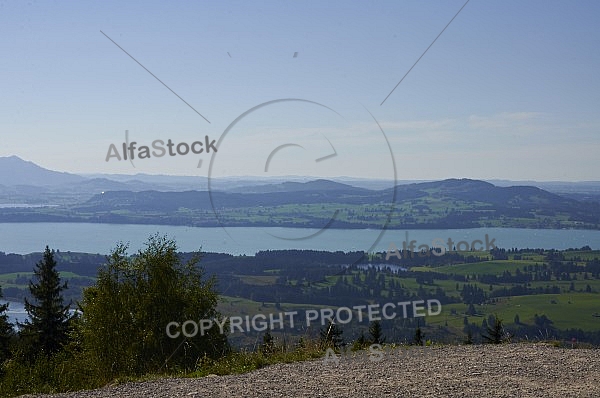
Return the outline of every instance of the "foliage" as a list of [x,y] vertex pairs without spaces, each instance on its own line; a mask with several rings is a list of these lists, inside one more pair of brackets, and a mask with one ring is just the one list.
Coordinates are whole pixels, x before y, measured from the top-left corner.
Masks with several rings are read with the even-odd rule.
[[341,328],[331,321],[329,321],[325,328],[320,330],[320,339],[322,347],[330,347],[335,349],[339,348],[343,345],[344,341],[342,336],[343,332]]
[[325,354],[321,341],[302,339],[303,344],[297,344],[295,348],[289,350],[282,346],[277,348],[271,355],[266,355],[259,350],[255,352],[242,350],[236,352],[232,351],[227,355],[221,358],[216,359],[204,358],[198,365],[198,370],[190,374],[191,377],[200,377],[212,374],[221,375],[236,374],[248,372],[270,365],[280,363],[288,363],[323,358]]
[[470,327],[467,331],[467,334],[465,339],[463,344],[470,345],[474,344],[473,337],[473,335],[471,330]]
[[472,303],[468,305],[468,308],[465,315],[474,316],[476,315],[476,311],[474,306]]
[[[504,328],[502,319],[499,318],[497,314],[494,314],[492,322],[488,321],[488,325],[485,329],[481,337],[488,343],[495,344],[499,344],[503,343],[507,341],[509,337]],[[490,322],[492,326],[489,326]]]
[[229,349],[226,334],[220,334],[219,328],[213,327],[204,334],[198,333],[193,337],[170,338],[165,331],[170,322],[182,323],[186,321],[220,318],[216,308],[218,298],[214,279],[204,280],[202,271],[196,266],[198,257],[183,265],[179,259],[174,241],[156,235],[149,238],[146,249],[131,257],[126,255],[127,245],[119,244],[107,259],[107,265],[99,272],[97,284],[85,290],[81,305],[82,315],[80,326],[85,351],[89,353],[97,364],[98,370],[108,379],[121,375],[139,375],[150,372],[160,372],[179,369],[188,370],[193,369],[198,361],[205,356],[212,358],[226,354]]
[[386,339],[383,335],[381,324],[381,322],[376,320],[370,323],[369,327],[370,343],[373,344],[384,344]]
[[263,336],[263,340],[260,349],[261,352],[266,355],[269,355],[273,353],[275,349],[275,341],[272,335],[268,329],[267,330]]
[[34,272],[35,281],[30,281],[29,286],[30,293],[34,299],[35,304],[25,298],[25,308],[31,320],[26,320],[22,327],[20,334],[22,352],[27,358],[31,359],[41,355],[48,357],[59,351],[66,342],[70,319],[69,312],[70,305],[64,305],[62,291],[67,289],[67,283],[61,284],[60,276],[56,268],[56,263],[53,252],[46,246],[42,260],[35,265]]
[[[8,304],[3,304],[5,305],[0,305],[0,364],[2,364],[5,360],[9,358],[10,353],[9,346],[14,334],[13,328],[11,323],[9,322],[7,313],[6,312],[8,309]],[[1,287],[0,289],[0,299],[3,297]]]
[[44,355],[36,357],[32,363],[16,356],[5,362],[2,366],[3,375],[0,384],[0,397],[34,393],[53,393],[95,388],[105,385],[107,381],[101,378],[97,372],[94,363],[90,361],[88,357],[72,351],[68,347],[49,357]]
[[419,346],[423,346],[424,342],[424,338],[425,336],[420,327],[419,325],[415,331],[415,333],[413,339],[413,344]]
[[369,346],[370,345],[363,331],[362,330],[358,338],[353,342],[352,349],[354,351],[360,350],[365,348]]

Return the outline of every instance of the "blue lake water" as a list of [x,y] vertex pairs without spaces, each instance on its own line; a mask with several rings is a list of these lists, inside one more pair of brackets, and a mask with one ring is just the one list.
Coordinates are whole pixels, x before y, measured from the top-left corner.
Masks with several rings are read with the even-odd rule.
[[481,240],[485,248],[485,234],[500,248],[549,248],[564,249],[588,245],[594,249],[600,249],[600,231],[582,230],[551,230],[504,228],[453,229],[445,230],[389,230],[382,233],[378,230],[351,230],[329,229],[321,231],[317,229],[244,227],[228,228],[203,228],[179,226],[136,225],[124,224],[51,223],[0,223],[0,252],[23,254],[43,251],[46,245],[61,251],[73,251],[106,254],[119,242],[129,242],[131,252],[142,249],[149,236],[158,233],[174,239],[181,251],[194,251],[200,249],[204,251],[251,255],[261,250],[292,249],[308,249],[334,251],[364,251],[386,251],[392,243],[400,249],[403,241],[415,241],[416,246],[423,244],[430,245],[435,238],[446,241],[450,238],[455,243],[463,241],[470,245],[474,240]]
[[14,325],[17,321],[23,323],[27,318],[27,314],[25,311],[24,304],[19,302],[14,302],[10,301],[0,300],[0,305],[8,303],[9,307],[7,313],[9,321]]
[[[8,301],[4,300],[0,300],[0,305],[8,303],[9,305],[7,313],[9,322],[16,326],[16,322],[24,323],[28,318],[25,308],[24,303],[20,302]],[[72,314],[74,310],[71,309],[70,311]]]

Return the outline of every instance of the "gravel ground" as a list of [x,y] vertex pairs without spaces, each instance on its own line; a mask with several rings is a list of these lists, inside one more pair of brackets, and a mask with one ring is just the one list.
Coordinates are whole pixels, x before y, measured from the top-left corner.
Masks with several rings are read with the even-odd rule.
[[600,397],[600,350],[588,349],[562,349],[545,345],[521,344],[495,346],[491,345],[400,348],[371,359],[364,355],[357,357],[338,357],[338,362],[321,360],[270,366],[247,374],[224,376],[211,376],[195,379],[167,379],[110,386],[101,389],[51,396],[76,398],[85,397],[103,398],[114,397],[139,398],[146,397],[317,397],[321,396],[354,397]]

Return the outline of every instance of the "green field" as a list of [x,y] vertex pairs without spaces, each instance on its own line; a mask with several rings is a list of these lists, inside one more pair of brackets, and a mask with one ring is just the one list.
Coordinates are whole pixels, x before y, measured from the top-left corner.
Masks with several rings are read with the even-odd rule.
[[539,264],[541,263],[539,262],[524,260],[511,260],[507,261],[503,260],[495,260],[489,261],[452,265],[448,265],[439,267],[414,267],[410,270],[421,271],[431,271],[444,274],[471,275],[477,275],[490,274],[497,275],[501,274],[505,271],[515,272],[517,268],[523,269],[524,266]]
[[[363,270],[355,269],[342,273],[334,268],[318,265],[317,269],[325,274],[311,281],[298,277],[288,276],[302,266],[303,262],[288,268],[284,259],[279,257],[259,270],[254,264],[251,272],[244,272],[245,267],[240,267],[226,277],[234,278],[239,285],[233,284],[224,287],[218,308],[224,316],[246,316],[326,308],[335,309],[345,304],[326,305],[329,298],[344,297],[333,302],[349,303],[357,299],[373,303],[387,303],[400,288],[406,296],[424,300],[442,293],[448,301],[442,307],[442,314],[425,318],[429,334],[439,337],[445,335],[460,340],[464,335],[464,320],[468,305],[464,302],[463,291],[466,284],[481,290],[486,298],[475,303],[476,315],[467,317],[468,323],[480,326],[489,315],[498,314],[508,327],[518,327],[514,323],[515,315],[519,315],[520,323],[535,327],[535,317],[544,315],[552,321],[552,327],[558,330],[579,329],[589,332],[600,331],[600,279],[586,268],[587,262],[600,257],[600,251],[563,251],[559,266],[582,267],[560,276],[553,274],[547,279],[511,282],[512,277],[521,277],[516,273],[534,275],[538,270],[549,273],[553,265],[546,259],[547,253],[519,252],[517,260],[514,253],[509,252],[507,260],[493,260],[437,266],[412,267],[408,272],[393,273],[377,272],[374,276]],[[4,289],[16,288],[25,293],[33,272],[0,274],[0,285]],[[72,272],[62,272],[61,277],[78,285],[76,289],[69,292],[69,299],[75,299],[85,286],[82,282],[95,280],[90,277],[83,277]],[[347,333],[354,335],[366,326],[349,324]],[[293,303],[277,299],[277,294],[287,294],[294,298]],[[234,336],[248,344],[256,335]],[[342,287],[348,290],[338,290],[342,296],[336,296],[336,289]],[[388,331],[397,327],[388,323]],[[231,286],[241,286],[238,292]],[[490,276],[497,277],[488,283]],[[419,278],[422,272],[427,278]],[[492,257],[488,252],[483,257]],[[302,333],[297,329],[293,333]]]
[[[535,315],[545,315],[553,321],[553,326],[558,329],[581,329],[585,331],[600,331],[600,318],[593,315],[600,315],[600,298],[598,294],[580,293],[572,294],[517,296],[502,298],[496,303],[475,306],[478,313],[476,316],[468,316],[469,322],[479,324],[489,315],[497,314],[508,325],[514,325],[515,314],[519,316],[521,323],[533,324]],[[462,304],[451,304],[444,307],[437,323],[446,322],[451,326],[458,329],[462,329],[466,306]],[[456,310],[456,314],[451,314],[452,310]]]

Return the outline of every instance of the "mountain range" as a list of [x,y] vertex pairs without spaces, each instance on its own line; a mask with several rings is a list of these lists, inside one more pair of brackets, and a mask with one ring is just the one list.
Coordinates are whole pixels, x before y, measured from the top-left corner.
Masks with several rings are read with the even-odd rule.
[[104,175],[84,176],[48,170],[14,156],[0,159],[0,222],[51,221],[163,224],[205,226],[276,226],[321,228],[326,225],[339,228],[431,228],[507,227],[600,229],[600,200],[596,201],[594,189],[598,183],[582,183],[585,190],[578,194],[574,189],[559,194],[533,186],[499,186],[485,181],[466,179],[403,183],[382,188],[382,181],[376,181],[377,188],[368,188],[368,184],[354,180],[353,184],[337,181],[296,177],[296,181],[253,179],[212,180],[210,193],[206,180],[199,177],[177,177],[140,175],[132,177]]

